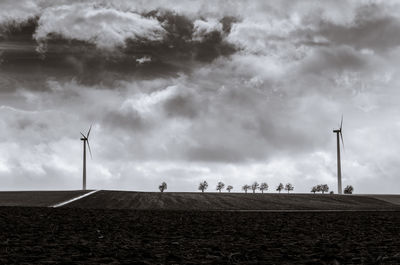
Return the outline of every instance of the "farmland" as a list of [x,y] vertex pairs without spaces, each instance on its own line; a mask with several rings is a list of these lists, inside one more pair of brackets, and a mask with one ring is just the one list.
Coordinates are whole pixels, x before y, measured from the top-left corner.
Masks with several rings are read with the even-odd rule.
[[[19,202],[19,207],[0,207],[0,225],[2,229],[0,236],[0,264],[144,264],[400,264],[400,215],[399,206],[388,201],[396,202],[396,196],[387,197],[386,201],[366,196],[346,196],[301,194],[169,193],[158,193],[111,191],[100,191],[60,208],[38,207],[46,201],[52,205],[59,202],[60,195],[53,193],[38,193],[30,203],[37,207],[25,207],[24,196],[17,193],[16,199],[12,200],[12,193],[1,193],[2,203]],[[64,199],[70,199],[71,193],[62,192]]]
[[65,264],[195,264],[365,264],[398,264],[400,260],[400,226],[400,212],[313,212],[309,213],[193,211],[106,210],[102,209],[0,207],[0,223],[2,230],[0,237],[0,264],[51,264],[58,262]]

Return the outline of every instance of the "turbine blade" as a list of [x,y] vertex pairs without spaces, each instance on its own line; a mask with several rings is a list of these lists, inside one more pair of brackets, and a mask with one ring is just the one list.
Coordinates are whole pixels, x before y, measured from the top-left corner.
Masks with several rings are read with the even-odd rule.
[[90,156],[92,160],[92,155],[90,146],[88,138],[86,141],[88,146],[88,148],[90,155]]
[[85,140],[86,138],[86,137],[81,131],[81,135],[82,135]]
[[342,130],[343,120],[343,114],[342,114],[340,128],[340,132]]
[[86,138],[90,138],[89,137],[91,131],[92,125],[91,125],[86,137]]
[[340,135],[342,143],[343,149],[346,148],[344,146],[344,142],[342,134],[342,131],[340,131]]

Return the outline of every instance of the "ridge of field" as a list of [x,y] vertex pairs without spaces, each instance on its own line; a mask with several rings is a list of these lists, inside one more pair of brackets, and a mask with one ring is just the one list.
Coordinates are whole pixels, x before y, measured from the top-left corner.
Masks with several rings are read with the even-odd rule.
[[262,194],[258,193],[254,194],[234,193],[200,193],[178,192],[159,193],[153,192],[140,192],[118,191],[102,190],[92,195],[73,202],[65,206],[66,207],[101,209],[124,209],[147,210],[400,210],[400,206],[381,200],[363,196],[318,194]]
[[400,205],[400,195],[392,194],[368,194],[362,195],[360,196],[363,196],[373,198],[380,200],[382,200],[393,204]]
[[54,205],[74,198],[82,195],[86,193],[90,192],[90,190],[71,190],[73,191],[67,190],[69,191],[8,191],[0,192],[0,206],[13,206],[36,207],[46,207]]

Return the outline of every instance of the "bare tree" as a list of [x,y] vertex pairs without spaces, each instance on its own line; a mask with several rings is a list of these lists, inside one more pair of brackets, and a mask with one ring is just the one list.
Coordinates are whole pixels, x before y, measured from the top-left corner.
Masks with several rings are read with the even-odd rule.
[[227,189],[229,193],[233,188],[233,186],[229,185],[228,185],[226,189],[226,191]]
[[202,191],[203,193],[208,187],[208,183],[205,181],[204,181],[200,183],[198,189]]
[[329,186],[327,184],[323,184],[322,186],[321,184],[321,189],[323,195],[325,193],[323,192],[328,192],[329,190]]
[[256,189],[257,190],[259,187],[259,183],[255,181],[251,186],[251,188],[253,192],[254,194]]
[[226,185],[222,182],[218,182],[217,186],[216,187],[216,191],[217,189],[220,193],[221,191],[225,186]]
[[354,190],[353,186],[349,185],[347,185],[344,190],[344,194],[352,194]]
[[242,186],[242,188],[245,192],[246,194],[248,190],[248,189],[252,188],[250,186],[246,184],[247,185]]
[[276,191],[280,192],[279,193],[284,189],[284,186],[281,182],[277,187]]
[[294,190],[294,186],[290,183],[287,183],[285,186],[285,190],[288,191],[288,194],[289,192]]
[[264,183],[261,183],[259,188],[263,194],[264,190],[267,191],[269,186],[268,185],[266,182],[262,182]]
[[165,189],[166,191],[167,187],[167,183],[166,182],[162,182],[161,186],[160,184],[159,186],[159,190],[162,192],[164,192]]
[[311,190],[312,193],[313,191],[314,195],[317,191],[317,186],[313,186]]

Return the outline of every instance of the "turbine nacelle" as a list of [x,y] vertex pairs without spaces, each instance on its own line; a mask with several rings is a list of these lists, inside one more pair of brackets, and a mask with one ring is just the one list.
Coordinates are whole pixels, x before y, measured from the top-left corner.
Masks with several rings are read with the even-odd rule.
[[344,148],[344,143],[342,131],[343,121],[343,114],[341,118],[340,128],[339,129],[335,129],[334,128],[333,133],[336,133],[340,135],[341,140],[343,148]]
[[92,158],[91,148],[90,147],[89,140],[89,136],[91,131],[92,125],[91,125],[86,135],[86,137],[81,131],[80,133],[82,136],[83,137],[79,139],[85,142],[85,140],[88,147],[91,158]]

